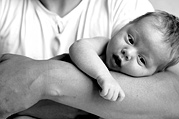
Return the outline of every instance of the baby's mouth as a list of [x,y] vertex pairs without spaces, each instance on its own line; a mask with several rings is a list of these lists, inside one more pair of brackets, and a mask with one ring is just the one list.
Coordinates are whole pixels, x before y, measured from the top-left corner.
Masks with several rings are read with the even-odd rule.
[[121,59],[119,58],[120,57],[114,54],[112,55],[114,56],[112,56],[114,60],[117,65],[117,66],[121,68]]

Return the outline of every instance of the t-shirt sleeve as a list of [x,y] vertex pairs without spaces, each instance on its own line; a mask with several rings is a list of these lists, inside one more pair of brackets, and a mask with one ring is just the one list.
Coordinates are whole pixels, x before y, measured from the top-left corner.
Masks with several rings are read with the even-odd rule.
[[9,10],[11,0],[0,0],[0,30],[4,24],[5,21],[7,17]]
[[18,13],[20,11],[22,14],[23,4],[23,0],[0,0],[0,30],[1,32],[3,28],[8,28],[11,23],[11,21],[15,18],[13,17],[20,15],[18,16],[22,15]]
[[137,17],[142,15],[148,12],[150,12],[154,11],[154,9],[151,3],[147,0],[108,0],[108,4],[109,14],[112,16],[108,17],[112,19],[110,20],[112,25],[112,36],[120,29],[126,24],[130,21],[136,18]]

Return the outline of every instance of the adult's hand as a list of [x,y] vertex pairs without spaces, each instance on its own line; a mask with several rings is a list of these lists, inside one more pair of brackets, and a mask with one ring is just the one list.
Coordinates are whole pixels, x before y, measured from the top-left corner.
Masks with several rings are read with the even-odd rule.
[[[0,62],[0,119],[4,119],[5,118],[11,114],[24,110],[28,108],[37,102],[41,97],[40,78],[39,74],[40,75],[43,71],[42,69],[38,69],[38,66],[37,61],[31,59],[23,56],[8,54],[3,54],[5,55],[1,55]],[[34,83],[39,84],[39,88],[38,85],[34,85]]]

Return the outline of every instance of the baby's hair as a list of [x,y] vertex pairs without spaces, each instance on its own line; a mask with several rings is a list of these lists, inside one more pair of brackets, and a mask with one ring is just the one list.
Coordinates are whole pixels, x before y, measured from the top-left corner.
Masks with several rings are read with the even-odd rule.
[[175,16],[164,11],[160,11],[158,10],[154,12],[149,12],[139,17],[132,21],[133,22],[137,22],[146,17],[151,17],[155,18],[154,24],[162,33],[164,37],[166,43],[167,42],[171,48],[170,59],[170,61],[162,66],[160,66],[157,70],[157,72],[166,70],[167,68],[176,64],[179,62],[179,18]]

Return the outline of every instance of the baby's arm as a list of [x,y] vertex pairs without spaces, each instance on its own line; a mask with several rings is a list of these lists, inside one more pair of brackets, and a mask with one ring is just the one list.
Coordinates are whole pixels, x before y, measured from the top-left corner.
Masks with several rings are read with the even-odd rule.
[[76,42],[70,47],[70,56],[73,62],[84,72],[90,76],[97,80],[98,83],[102,89],[101,93],[100,93],[103,98],[113,101],[115,101],[119,98],[121,100],[123,100],[124,96],[125,96],[123,91],[119,85],[109,72],[108,68],[106,66],[100,58],[100,57],[98,56],[104,52],[109,39],[99,37],[101,38],[97,38],[83,39]]

